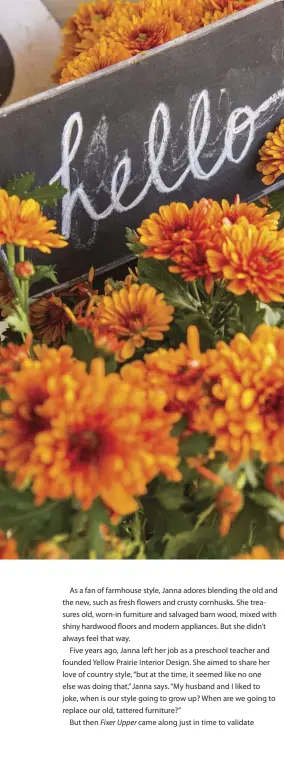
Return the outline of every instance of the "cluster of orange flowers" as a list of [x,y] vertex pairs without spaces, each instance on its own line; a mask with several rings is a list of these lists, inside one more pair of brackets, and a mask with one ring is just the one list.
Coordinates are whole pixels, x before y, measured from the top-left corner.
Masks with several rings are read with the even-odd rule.
[[165,411],[167,399],[166,392],[135,388],[118,374],[105,375],[104,362],[101,358],[94,360],[89,375],[84,363],[74,358],[68,345],[56,350],[43,346],[34,348],[36,360],[22,354],[19,360],[15,354],[14,369],[5,381],[6,398],[1,405],[0,434],[0,461],[5,471],[13,476],[16,487],[21,488],[31,483],[37,506],[47,499],[59,500],[75,496],[84,509],[88,509],[99,495],[109,508],[119,514],[127,514],[136,510],[137,504],[135,497],[145,493],[147,484],[161,471],[173,482],[181,479],[178,469],[177,440],[170,435],[172,426],[179,418],[178,413]]
[[[128,514],[138,507],[134,496],[145,494],[147,484],[160,471],[173,481],[182,479],[178,469],[177,439],[170,435],[173,424],[183,416],[188,418],[187,436],[193,432],[207,432],[214,438],[214,451],[224,452],[233,468],[257,454],[263,463],[275,464],[269,478],[276,492],[278,476],[283,480],[284,418],[284,330],[261,324],[250,339],[243,334],[237,334],[229,345],[220,341],[215,348],[200,352],[197,328],[189,327],[187,343],[175,350],[162,348],[140,360],[122,366],[120,374],[105,375],[103,359],[94,360],[89,375],[84,363],[74,359],[71,348],[64,346],[57,350],[44,346],[35,348],[36,360],[28,356],[29,345],[7,349],[2,355],[8,368],[1,374],[8,398],[2,402],[0,425],[1,441],[0,460],[6,472],[12,475],[18,489],[31,482],[37,505],[48,498],[63,499],[75,496],[84,508],[89,508],[96,497],[100,496],[111,510],[119,514]],[[233,512],[231,507],[225,523]]]
[[138,230],[139,240],[143,248],[142,257],[153,257],[158,260],[171,260],[174,264],[169,266],[170,271],[181,275],[185,281],[192,281],[203,277],[206,291],[210,293],[215,279],[223,278],[229,290],[236,295],[243,295],[247,290],[264,302],[282,301],[282,292],[284,288],[284,230],[277,230],[280,216],[279,212],[267,213],[268,209],[259,207],[254,204],[241,203],[238,195],[231,206],[225,199],[220,204],[215,200],[202,199],[190,208],[185,203],[175,203],[160,207],[159,212],[151,214],[149,218],[144,220]]
[[[28,312],[33,333],[42,345],[34,345],[31,331],[21,346],[9,342],[0,348],[0,468],[16,490],[31,489],[36,507],[47,501],[72,501],[87,512],[100,497],[110,515],[110,526],[101,527],[101,535],[109,545],[109,556],[127,555],[130,548],[111,532],[122,517],[140,511],[139,498],[146,494],[148,485],[161,473],[172,483],[181,483],[186,465],[213,485],[213,508],[219,516],[219,535],[225,538],[244,504],[244,495],[236,482],[225,481],[209,464],[221,456],[233,471],[249,461],[257,462],[264,485],[277,512],[284,495],[284,328],[260,324],[250,338],[240,331],[228,343],[222,339],[202,352],[196,325],[188,326],[186,339],[176,349],[168,346],[176,311],[162,293],[131,271],[121,283],[106,282],[103,296],[94,289],[94,269],[87,278],[67,293],[80,299],[72,310],[55,294],[31,302]],[[204,198],[190,206],[174,202],[146,218],[132,237],[142,264],[149,258],[168,263],[169,271],[190,284],[191,292],[210,302],[216,291],[230,290],[230,303],[247,292],[263,303],[283,302],[284,280],[284,231],[278,229],[280,214],[254,204],[242,203],[237,196],[232,204]],[[26,247],[48,251],[66,246],[65,238],[56,232],[56,223],[44,217],[37,203],[32,198],[24,202],[0,189],[0,245]],[[93,358],[90,368],[73,354],[72,347],[61,344],[71,323],[93,334],[94,346],[106,356]],[[37,543],[33,554],[40,559],[67,559],[58,537]],[[210,449],[205,455],[181,458],[182,445],[194,434],[209,437]],[[18,554],[13,535],[0,532],[0,559],[17,559]],[[25,279],[30,264],[21,253],[19,262],[8,266],[15,276]],[[269,559],[270,552],[258,545],[237,559]],[[4,274],[0,283],[0,304],[5,305],[14,297]],[[284,540],[282,522],[278,538]],[[108,361],[108,352],[117,359]]]
[[139,54],[226,17],[255,4],[259,0],[142,0],[138,2],[130,2],[126,0],[95,0],[95,2],[81,3],[77,10],[67,22],[63,30],[63,47],[56,64],[55,82],[62,84],[89,74]]
[[[222,279],[229,290],[238,296],[248,291],[265,303],[283,301],[284,279],[284,230],[277,230],[280,214],[276,211],[268,213],[268,208],[240,202],[238,195],[231,206],[225,199],[220,204],[216,201],[203,199],[189,207],[182,202],[160,207],[159,212],[144,220],[138,230],[138,238],[140,245],[140,257],[152,257],[160,261],[169,260],[173,263],[168,267],[171,273],[179,274],[185,281],[193,281],[202,277],[207,294],[211,292],[215,281]],[[131,272],[119,291],[114,291],[108,282],[105,288],[105,295],[100,296],[87,285],[81,283],[79,293],[83,301],[76,306],[75,312],[71,312],[62,299],[54,295],[35,300],[30,307],[31,324],[36,338],[44,343],[58,345],[66,337],[66,329],[71,320],[79,326],[92,332],[97,346],[114,353],[119,361],[129,359],[137,349],[143,347],[147,339],[155,341],[162,340],[170,325],[173,315],[173,308],[165,302],[163,295],[147,284],[139,285],[137,277]]]
[[135,386],[162,387],[168,394],[168,409],[177,411],[188,419],[188,432],[206,432],[215,439],[214,450],[225,453],[233,467],[257,454],[263,462],[278,463],[283,462],[284,442],[284,330],[261,324],[255,331],[251,339],[240,333],[236,335],[230,344],[220,341],[215,348],[201,353],[198,346],[198,331],[194,328],[189,328],[187,345],[181,344],[177,350],[160,349],[139,361],[123,366],[121,372],[123,377]]

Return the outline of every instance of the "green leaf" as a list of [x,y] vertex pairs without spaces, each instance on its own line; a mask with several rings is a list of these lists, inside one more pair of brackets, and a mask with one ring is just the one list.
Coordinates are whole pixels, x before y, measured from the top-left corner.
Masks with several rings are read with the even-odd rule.
[[91,508],[87,513],[88,519],[88,528],[87,532],[88,546],[90,552],[95,552],[96,558],[100,559],[104,558],[105,542],[100,530],[100,525],[103,524],[109,526],[109,514],[105,506],[100,498],[97,498],[94,502]]
[[181,309],[195,311],[200,307],[200,303],[192,297],[185,282],[178,276],[169,272],[167,263],[163,261],[158,261],[154,259],[139,259],[138,264],[138,275],[141,283],[148,283],[159,291],[164,293],[166,301],[177,309]]
[[212,439],[205,433],[199,434],[192,434],[186,437],[180,442],[179,453],[181,457],[189,457],[207,453],[212,443]]
[[62,187],[59,181],[56,181],[52,184],[48,184],[41,187],[37,187],[30,193],[30,197],[36,200],[42,207],[47,206],[51,207],[57,205],[58,200],[62,198],[67,191],[64,187]]
[[210,528],[201,527],[196,530],[192,530],[179,533],[173,536],[169,535],[169,534],[164,537],[166,544],[164,552],[164,559],[174,559],[178,558],[180,559],[187,558],[191,548],[192,550],[204,543],[208,542],[212,537],[214,533],[214,529]]
[[186,416],[182,417],[179,421],[174,424],[172,429],[171,432],[171,436],[176,437],[178,437],[184,432],[188,425],[188,420]]
[[35,265],[35,273],[31,279],[30,285],[37,283],[44,279],[47,279],[51,281],[55,284],[59,283],[56,275],[55,266],[51,265]]
[[170,482],[164,477],[160,476],[158,480],[158,484],[155,493],[155,497],[164,508],[171,510],[179,509],[183,504],[185,500],[184,491],[184,486],[181,484],[177,484]]
[[240,553],[243,548],[247,549],[250,545],[254,543],[254,534],[256,526],[267,519],[267,512],[259,506],[258,507],[248,498],[247,498],[244,506],[232,523],[228,535],[223,539],[221,547],[222,551],[222,556],[226,558],[230,558]]
[[21,306],[14,304],[13,311],[6,319],[7,326],[12,330],[19,333],[28,334],[30,331],[29,323],[26,315]]
[[9,181],[6,187],[6,190],[9,196],[16,195],[21,199],[25,199],[29,197],[29,194],[34,184],[35,178],[35,173],[27,173],[15,178]]
[[78,327],[73,323],[71,329],[67,336],[67,343],[72,347],[74,352],[74,356],[79,360],[85,362],[89,369],[91,362],[97,355],[93,337],[93,335],[86,330],[82,329]]
[[264,321],[265,315],[265,310],[260,308],[258,299],[254,297],[251,293],[248,292],[244,295],[238,296],[237,301],[239,308],[240,312],[241,320],[245,334],[249,337],[252,335],[258,325],[259,325]]
[[52,184],[48,184],[41,187],[34,187],[35,178],[35,174],[31,173],[26,173],[17,178],[16,177],[9,181],[6,188],[9,195],[17,195],[22,200],[32,198],[38,202],[42,206],[53,206],[57,204],[58,200],[63,197],[67,190],[61,185],[60,181],[56,181]]
[[270,206],[269,213],[276,210],[280,212],[280,218],[278,228],[280,231],[284,226],[284,189],[282,189],[268,194],[268,198]]
[[282,522],[284,521],[284,502],[272,494],[264,490],[256,490],[250,494],[251,499],[258,505],[268,508],[271,516]]
[[[183,315],[178,314],[174,321],[174,325],[180,330],[183,337],[178,339],[178,334],[176,334],[177,344],[173,344],[178,346],[180,342],[185,340],[185,335],[189,326],[195,325],[198,328],[200,339],[201,350],[203,351],[213,346],[216,332],[205,315],[198,312],[193,312],[189,314],[187,312]],[[172,327],[171,329],[171,335],[172,333]]]
[[132,253],[138,256],[145,250],[145,247],[140,243],[139,238],[139,237],[136,231],[129,228],[126,228],[126,233],[125,231],[126,239],[126,244]]

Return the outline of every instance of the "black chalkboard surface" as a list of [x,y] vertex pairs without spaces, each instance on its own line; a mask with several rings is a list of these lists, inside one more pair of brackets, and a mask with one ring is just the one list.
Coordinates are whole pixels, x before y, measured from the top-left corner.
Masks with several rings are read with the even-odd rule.
[[100,271],[115,262],[125,261],[125,226],[136,228],[143,218],[163,203],[184,199],[189,203],[203,196],[232,199],[237,192],[244,199],[251,199],[262,191],[261,177],[255,170],[259,149],[268,130],[273,129],[284,114],[283,62],[284,32],[284,6],[281,0],[269,0],[218,23],[164,45],[150,52],[75,82],[60,87],[0,111],[0,182],[3,187],[12,175],[30,171],[35,172],[38,185],[59,178],[68,191],[55,214],[59,227],[71,241],[70,246],[56,254],[60,281],[64,282],[84,274],[92,263]]

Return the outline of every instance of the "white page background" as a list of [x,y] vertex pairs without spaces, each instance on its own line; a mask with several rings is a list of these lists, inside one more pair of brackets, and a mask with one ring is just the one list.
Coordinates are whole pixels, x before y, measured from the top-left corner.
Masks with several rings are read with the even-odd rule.
[[[1,679],[0,727],[3,744],[1,762],[3,779],[17,779],[23,775],[33,779],[88,779],[99,776],[105,779],[223,779],[280,779],[283,775],[283,640],[284,612],[283,562],[201,561],[12,561],[0,563],[0,613],[2,638],[0,647]],[[216,631],[213,638],[211,630],[190,632],[155,630],[156,646],[204,646],[219,645],[271,647],[271,669],[264,685],[264,694],[277,695],[277,702],[272,704],[226,703],[195,704],[187,716],[214,720],[238,717],[255,721],[255,726],[199,727],[94,727],[69,726],[68,717],[61,714],[62,704],[62,599],[67,596],[71,587],[99,587],[103,585],[111,587],[241,587],[279,587],[273,604],[279,616],[269,621],[267,630],[231,631]]]

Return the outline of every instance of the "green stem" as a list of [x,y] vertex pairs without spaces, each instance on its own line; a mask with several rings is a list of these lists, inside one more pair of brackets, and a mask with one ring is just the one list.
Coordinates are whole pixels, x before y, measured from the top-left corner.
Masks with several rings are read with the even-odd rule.
[[8,265],[10,272],[13,272],[13,270],[15,263],[15,246],[12,244],[6,244],[6,253],[8,261]]
[[200,527],[205,520],[212,512],[215,507],[215,503],[213,503],[199,515],[198,519],[194,527],[194,532]]
[[24,261],[25,257],[24,253],[25,251],[25,247],[23,246],[19,246],[19,261],[22,262]]
[[194,292],[195,297],[198,302],[201,303],[200,297],[199,294],[195,280],[190,283],[192,284],[192,288]]

